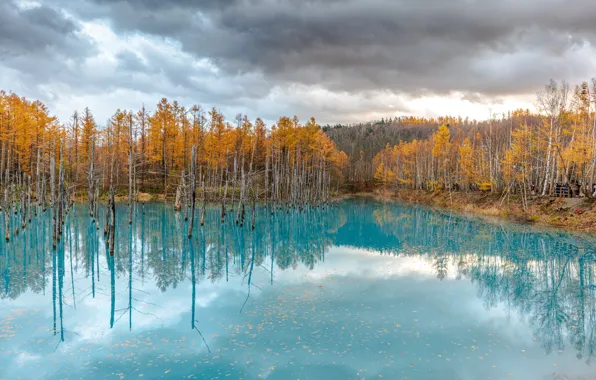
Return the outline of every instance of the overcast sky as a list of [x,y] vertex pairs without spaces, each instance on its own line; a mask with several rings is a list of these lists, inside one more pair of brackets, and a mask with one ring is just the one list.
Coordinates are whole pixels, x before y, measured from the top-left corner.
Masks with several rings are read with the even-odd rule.
[[45,101],[64,122],[73,111],[88,106],[101,124],[118,108],[137,109],[144,103],[152,108],[162,96],[189,105],[216,106],[231,119],[237,112],[271,121],[282,115],[315,116],[320,123],[353,122],[400,115],[434,116],[454,113],[481,119],[512,108],[532,106],[536,92],[551,78],[575,83],[595,76],[596,3],[589,0],[157,0],[0,0],[0,88]]

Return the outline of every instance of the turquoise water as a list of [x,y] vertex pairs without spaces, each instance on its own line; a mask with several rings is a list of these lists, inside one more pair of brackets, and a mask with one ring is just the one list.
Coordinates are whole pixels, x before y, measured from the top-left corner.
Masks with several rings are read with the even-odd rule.
[[583,237],[507,223],[486,223],[411,206],[361,199],[344,201],[332,209],[277,213],[271,218],[260,208],[255,231],[219,221],[219,210],[209,210],[205,228],[196,227],[193,239],[186,239],[184,215],[160,204],[138,205],[132,226],[128,225],[125,205],[118,206],[115,256],[106,253],[102,224],[98,231],[80,206],[70,213],[65,222],[63,239],[55,251],[51,249],[49,212],[8,243],[0,241],[0,379],[139,379],[378,379],[596,379],[596,246]]

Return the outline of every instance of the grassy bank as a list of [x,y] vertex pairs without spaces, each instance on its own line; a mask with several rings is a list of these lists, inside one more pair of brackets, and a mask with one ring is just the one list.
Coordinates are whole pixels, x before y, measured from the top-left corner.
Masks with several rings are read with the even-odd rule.
[[533,196],[527,200],[528,208],[524,209],[521,197],[517,195],[512,195],[504,198],[500,195],[496,194],[477,192],[430,192],[418,190],[400,190],[396,191],[376,190],[369,194],[382,199],[398,199],[406,202],[442,208],[481,216],[506,218],[512,220],[551,226],[574,231],[589,232],[596,232],[596,201],[584,198],[560,198]]

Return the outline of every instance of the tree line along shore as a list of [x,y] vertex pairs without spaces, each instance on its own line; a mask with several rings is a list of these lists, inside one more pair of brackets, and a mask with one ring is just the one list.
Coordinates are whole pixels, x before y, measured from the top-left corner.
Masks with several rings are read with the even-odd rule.
[[[73,113],[69,120],[59,121],[42,102],[29,100],[12,93],[0,92],[0,188],[3,208],[21,207],[29,201],[43,208],[55,204],[60,194],[67,200],[82,199],[88,202],[90,215],[94,215],[98,200],[125,198],[130,202],[159,198],[172,199],[176,208],[189,210],[200,201],[221,204],[223,219],[230,209],[235,209],[241,221],[243,208],[252,203],[263,202],[281,207],[302,207],[321,204],[342,193],[369,192],[421,194],[420,200],[431,194],[469,194],[458,198],[458,208],[463,207],[474,198],[495,199],[495,206],[511,204],[530,217],[534,217],[536,198],[558,196],[592,199],[595,193],[596,139],[596,80],[574,86],[550,81],[536,96],[537,111],[515,110],[480,121],[459,117],[424,118],[410,117],[390,118],[368,123],[320,127],[313,118],[302,124],[296,117],[282,117],[270,127],[260,119],[250,120],[246,115],[238,115],[230,122],[215,108],[207,110],[195,104],[189,108],[163,98],[151,111],[144,107],[134,111],[118,109],[104,125],[97,124],[89,108]],[[585,218],[592,211],[591,202],[584,203],[574,211]]]

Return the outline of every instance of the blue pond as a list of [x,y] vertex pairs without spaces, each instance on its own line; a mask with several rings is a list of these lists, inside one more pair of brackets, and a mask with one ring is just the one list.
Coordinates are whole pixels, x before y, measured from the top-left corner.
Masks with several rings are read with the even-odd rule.
[[585,237],[504,222],[490,223],[413,206],[362,198],[343,201],[331,208],[269,214],[259,207],[255,230],[237,227],[231,220],[220,224],[219,209],[208,209],[205,227],[196,226],[192,239],[186,238],[184,215],[163,204],[137,205],[132,226],[128,224],[126,205],[117,207],[116,249],[113,257],[106,250],[101,218],[97,230],[82,205],[75,207],[65,220],[63,236],[56,249],[52,249],[49,211],[37,219],[9,243],[0,241],[0,379],[437,379],[596,379],[596,245]]

